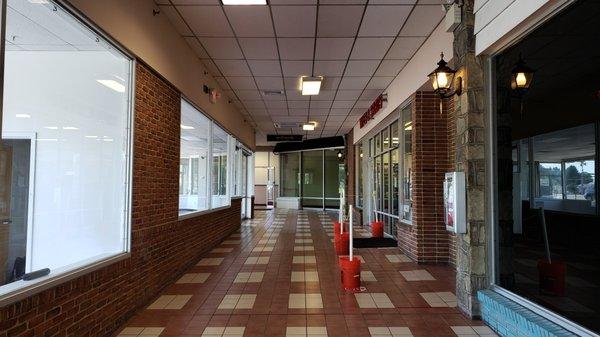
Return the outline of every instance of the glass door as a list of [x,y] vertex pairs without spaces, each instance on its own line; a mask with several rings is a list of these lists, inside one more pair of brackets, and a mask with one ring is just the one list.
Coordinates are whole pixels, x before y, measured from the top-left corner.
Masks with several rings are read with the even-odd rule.
[[323,150],[317,150],[315,151],[308,151],[302,152],[302,177],[301,175],[302,183],[302,207],[323,208],[324,177],[323,172],[324,165],[323,158]]
[[336,209],[339,208],[340,198],[340,188],[344,188],[345,180],[345,170],[344,163],[338,157],[338,150],[329,149],[324,151],[324,159],[325,179],[324,184],[325,198],[325,208],[332,208]]

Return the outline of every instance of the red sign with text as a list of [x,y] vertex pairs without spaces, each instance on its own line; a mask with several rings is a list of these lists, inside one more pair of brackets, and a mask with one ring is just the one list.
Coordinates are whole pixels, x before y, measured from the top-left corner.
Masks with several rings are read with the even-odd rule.
[[373,119],[376,114],[382,109],[384,104],[387,100],[387,94],[382,94],[377,97],[377,98],[372,104],[369,108],[360,118],[360,128],[364,127],[371,119]]

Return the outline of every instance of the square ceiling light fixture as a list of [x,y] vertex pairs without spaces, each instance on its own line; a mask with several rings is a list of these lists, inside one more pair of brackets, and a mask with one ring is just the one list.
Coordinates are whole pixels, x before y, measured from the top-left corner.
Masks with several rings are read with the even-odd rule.
[[321,84],[323,80],[323,76],[319,76],[315,77],[302,77],[301,80],[301,85],[302,95],[318,95],[320,91]]
[[222,0],[222,4],[225,5],[267,5],[267,1],[265,0]]
[[314,122],[310,122],[302,125],[302,129],[305,131],[314,131],[316,126],[316,123]]

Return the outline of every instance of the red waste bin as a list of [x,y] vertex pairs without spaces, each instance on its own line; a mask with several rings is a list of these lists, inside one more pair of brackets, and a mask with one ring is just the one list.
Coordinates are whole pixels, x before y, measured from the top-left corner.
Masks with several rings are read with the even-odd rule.
[[339,262],[341,271],[341,281],[342,285],[345,290],[355,291],[360,290],[360,267],[361,263],[360,258],[354,257],[352,261],[346,256],[339,258]]
[[337,256],[338,255],[348,255],[349,253],[349,232],[345,232],[334,238],[334,243]]
[[550,264],[546,259],[538,261],[539,282],[540,292],[557,296],[565,296],[566,290],[566,264],[561,261],[553,261]]
[[372,237],[379,238],[383,237],[383,222],[379,221],[375,221],[371,223],[371,231]]

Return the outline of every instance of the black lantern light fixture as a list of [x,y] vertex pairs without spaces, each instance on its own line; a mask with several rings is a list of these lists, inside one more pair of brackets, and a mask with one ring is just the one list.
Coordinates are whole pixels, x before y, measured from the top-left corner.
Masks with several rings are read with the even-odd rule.
[[[455,81],[456,70],[449,67],[444,59],[444,55],[445,54],[441,53],[441,60],[437,64],[437,68],[433,72],[429,74],[429,77],[432,82],[433,87],[435,92],[442,98],[447,98],[451,97],[456,94],[460,96],[462,93],[462,79],[460,76],[456,78],[456,84]],[[451,89],[454,84],[455,88]]]
[[535,71],[526,64],[521,55],[520,55],[518,60],[511,72],[511,89],[521,98],[529,89],[533,80],[534,75]]
[[342,150],[338,150],[337,155],[337,156],[339,160],[343,159],[343,154]]

